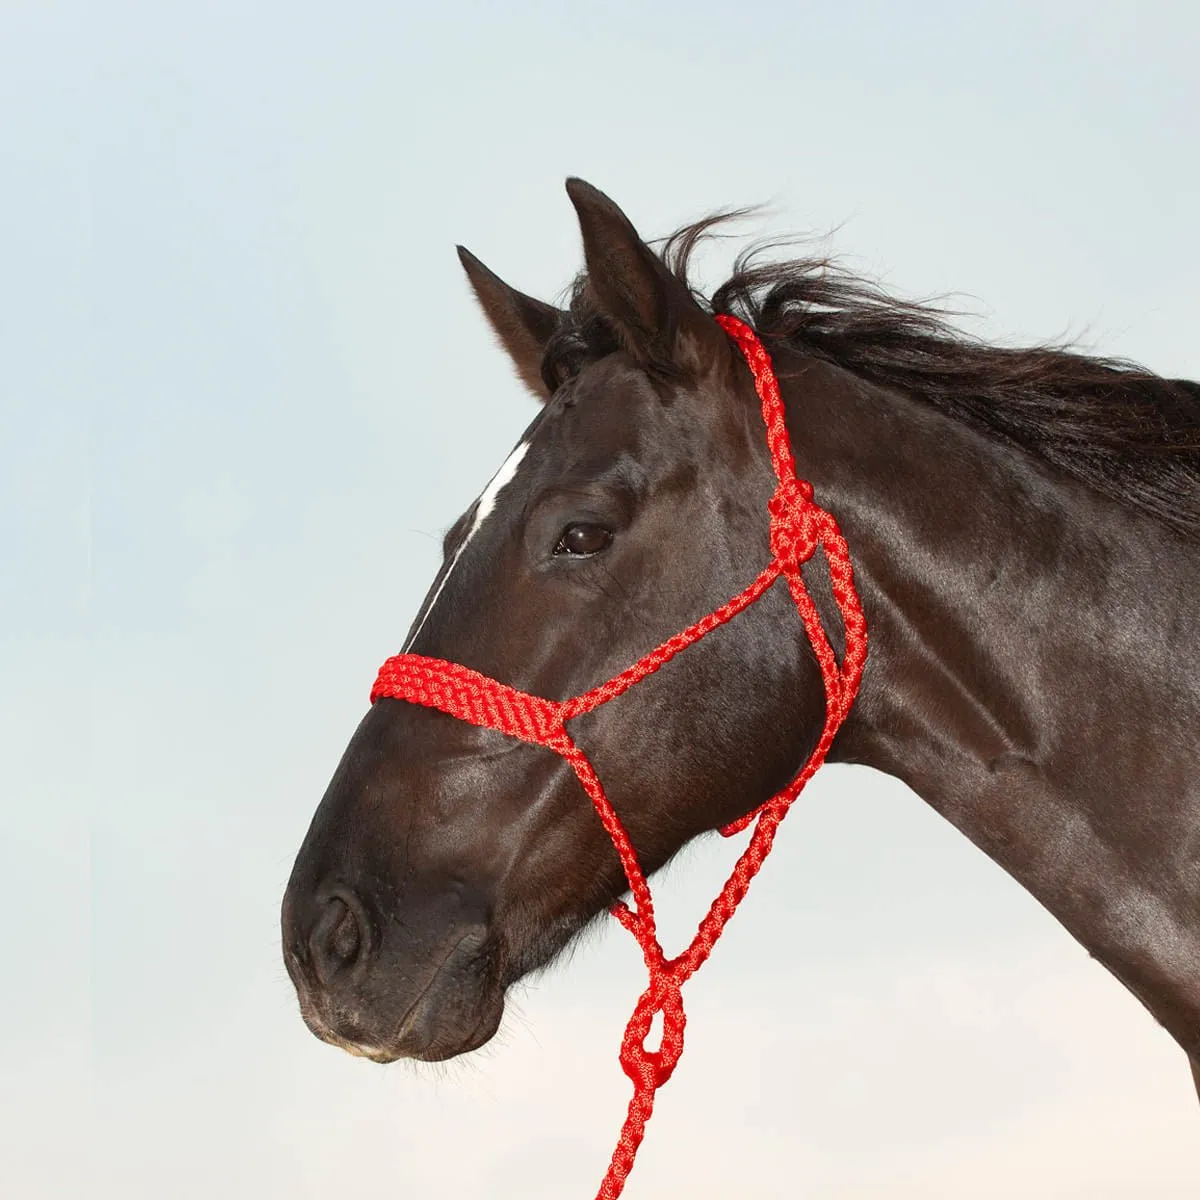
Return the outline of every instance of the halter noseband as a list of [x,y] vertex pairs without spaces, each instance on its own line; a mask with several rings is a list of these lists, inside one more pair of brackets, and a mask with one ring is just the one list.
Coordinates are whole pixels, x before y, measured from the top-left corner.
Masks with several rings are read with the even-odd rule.
[[[768,352],[748,325],[736,317],[719,314],[716,319],[739,347],[753,375],[761,403],[768,445],[778,484],[769,502],[771,561],[745,590],[711,613],[665,641],[618,675],[576,697],[558,702],[524,692],[455,663],[411,654],[394,655],[382,665],[370,697],[406,700],[554,751],[570,764],[593,805],[620,858],[634,903],[618,902],[611,911],[641,946],[650,981],[628,1022],[619,1059],[634,1088],[620,1137],[596,1200],[615,1200],[622,1192],[653,1109],[657,1089],[669,1079],[681,1055],[686,1021],[680,989],[706,960],[770,850],[781,819],[823,761],[856,696],[867,652],[867,632],[847,547],[833,516],[814,502],[812,484],[797,478],[780,392]],[[755,824],[750,840],[686,950],[667,959],[658,939],[652,895],[630,840],[591,763],[566,730],[566,722],[612,700],[669,662],[674,656],[760,599],[779,577],[785,579],[820,668],[826,695],[826,714],[820,738],[802,769],[784,789],[750,813],[720,830],[726,837]],[[845,652],[839,665],[802,577],[801,566],[820,546],[826,556],[831,587],[845,630]],[[663,1013],[661,1044],[656,1051],[644,1046],[655,1015]]]

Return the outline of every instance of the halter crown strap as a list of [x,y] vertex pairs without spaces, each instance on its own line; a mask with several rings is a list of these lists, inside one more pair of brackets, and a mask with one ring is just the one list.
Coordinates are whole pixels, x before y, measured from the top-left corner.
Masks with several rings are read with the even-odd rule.
[[[644,655],[624,671],[579,696],[558,702],[522,691],[458,664],[408,653],[389,658],[380,669],[370,697],[406,700],[554,751],[570,764],[616,849],[629,886],[632,903],[617,902],[612,912],[641,946],[649,984],[638,1000],[622,1040],[619,1059],[634,1088],[620,1137],[596,1200],[614,1200],[621,1195],[653,1109],[657,1090],[670,1078],[682,1052],[686,1020],[681,988],[707,958],[769,852],[779,824],[798,795],[822,763],[857,694],[867,651],[867,632],[846,543],[833,516],[815,502],[812,484],[797,478],[781,395],[768,352],[749,325],[734,316],[715,316],[740,349],[754,377],[778,485],[769,501],[771,561],[742,592]],[[658,938],[652,896],[634,848],[591,763],[569,734],[565,723],[614,699],[762,597],[781,576],[786,582],[819,666],[827,700],[822,734],[804,766],[784,789],[720,832],[728,836],[754,825],[751,837],[687,948],[668,960]],[[845,630],[845,652],[839,664],[804,582],[801,567],[820,547],[827,561],[831,587]],[[661,1046],[651,1051],[644,1043],[656,1014],[663,1015]]]

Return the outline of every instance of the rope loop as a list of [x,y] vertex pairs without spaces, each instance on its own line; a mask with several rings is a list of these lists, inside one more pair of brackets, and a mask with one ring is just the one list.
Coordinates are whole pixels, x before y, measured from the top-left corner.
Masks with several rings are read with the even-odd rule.
[[820,510],[813,502],[814,493],[811,483],[791,475],[781,479],[768,504],[770,519],[770,543],[772,552],[787,574],[795,571],[813,555],[821,539]]
[[[623,1070],[637,1088],[657,1089],[669,1080],[682,1054],[686,1016],[683,1005],[681,983],[669,966],[655,974],[649,986],[642,994],[627,1025],[622,1041],[619,1057]],[[644,1043],[651,1030],[654,1016],[661,1012],[663,1019],[661,1041],[658,1050],[649,1050]]]

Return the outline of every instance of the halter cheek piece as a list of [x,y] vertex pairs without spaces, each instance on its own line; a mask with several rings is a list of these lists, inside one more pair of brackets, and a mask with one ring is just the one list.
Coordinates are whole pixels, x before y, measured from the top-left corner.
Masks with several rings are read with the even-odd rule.
[[[681,999],[681,987],[705,961],[770,850],[780,821],[825,757],[856,696],[867,652],[867,632],[846,544],[832,515],[814,503],[812,485],[796,477],[782,400],[769,355],[751,328],[736,317],[719,315],[715,318],[739,347],[753,375],[762,406],[768,444],[778,485],[768,504],[772,560],[743,592],[657,647],[612,679],[574,698],[558,702],[523,692],[458,664],[411,654],[396,655],[382,664],[370,699],[396,698],[436,709],[456,718],[553,750],[571,765],[619,855],[633,903],[618,902],[611,911],[640,944],[650,980],[629,1021],[621,1044],[620,1061],[634,1088],[621,1134],[596,1200],[615,1200],[622,1192],[653,1109],[657,1089],[669,1079],[681,1055],[686,1018]],[[750,840],[686,950],[668,960],[658,939],[651,893],[632,844],[590,762],[566,729],[566,722],[611,701],[670,661],[674,656],[757,601],[781,576],[786,582],[814,652],[824,683],[827,710],[820,738],[803,768],[783,790],[721,832],[727,836],[754,825]],[[825,554],[833,594],[844,624],[846,650],[839,665],[799,570],[820,546]],[[644,1044],[656,1012],[664,1015],[660,1048],[651,1051]]]

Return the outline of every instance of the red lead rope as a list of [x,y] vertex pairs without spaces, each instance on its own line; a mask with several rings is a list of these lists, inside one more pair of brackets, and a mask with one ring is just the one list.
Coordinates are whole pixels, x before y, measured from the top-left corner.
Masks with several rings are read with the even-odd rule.
[[[556,751],[571,765],[619,855],[633,903],[619,902],[612,911],[641,947],[650,980],[629,1021],[621,1044],[620,1061],[634,1088],[620,1137],[596,1200],[616,1200],[621,1194],[654,1107],[656,1091],[669,1079],[681,1055],[686,1018],[680,993],[684,984],[705,961],[771,849],[779,823],[825,757],[856,696],[867,652],[867,632],[846,544],[832,515],[814,503],[812,485],[796,478],[783,404],[769,355],[751,328],[736,317],[720,315],[716,318],[738,345],[754,375],[778,486],[769,502],[771,562],[743,592],[657,647],[612,679],[570,700],[553,701],[518,690],[458,664],[411,654],[392,657],[381,668],[370,698],[400,698]],[[786,581],[816,657],[826,692],[826,715],[821,735],[810,757],[789,785],[754,811],[720,831],[728,836],[755,824],[750,840],[687,948],[674,958],[666,958],[658,937],[651,893],[634,849],[591,764],[566,729],[565,722],[600,707],[662,667],[680,652],[757,601],[781,575]],[[827,558],[831,587],[845,627],[845,653],[839,665],[802,577],[801,566],[820,546]],[[655,1014],[663,1015],[661,1043],[656,1051],[644,1046]]]

